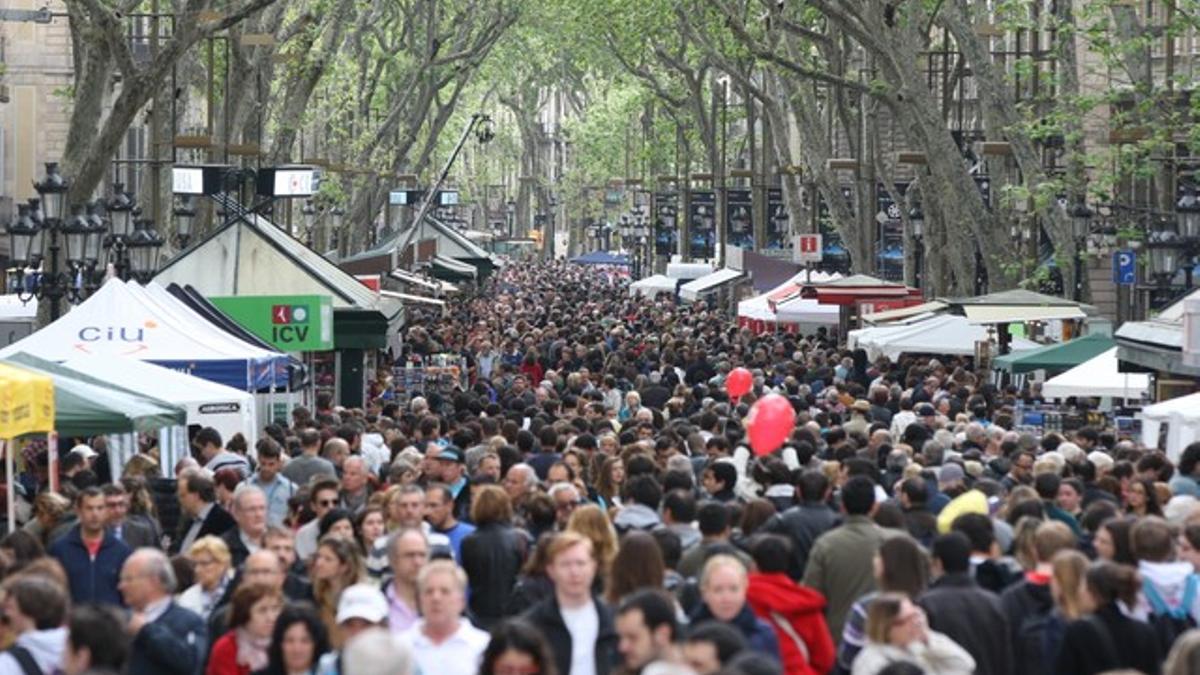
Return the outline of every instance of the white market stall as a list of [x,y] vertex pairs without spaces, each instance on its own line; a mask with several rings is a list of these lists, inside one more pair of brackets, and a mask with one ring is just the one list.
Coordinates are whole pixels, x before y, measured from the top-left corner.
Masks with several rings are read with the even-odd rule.
[[662,274],[656,274],[651,276],[638,280],[630,284],[629,291],[631,297],[642,296],[652,298],[660,294],[664,294],[674,296],[677,286],[678,280]]
[[1063,399],[1074,397],[1114,398],[1138,400],[1148,397],[1150,382],[1149,375],[1144,373],[1121,373],[1118,369],[1117,347],[1113,347],[1097,356],[1046,381],[1042,387],[1042,395],[1048,399]]
[[799,295],[804,285],[810,283],[824,283],[841,278],[841,274],[816,271],[803,271],[776,287],[762,294],[739,302],[738,307],[738,324],[760,334],[772,331],[811,333],[821,326],[837,326],[839,318],[839,310],[837,306],[823,305],[812,299],[801,299]]
[[[913,324],[859,329],[848,332],[847,341],[849,349],[863,348],[871,360],[884,356],[894,360],[902,354],[931,354],[969,356],[974,355],[976,342],[989,340],[989,334],[985,326],[974,324],[964,317],[952,315],[940,315]],[[1036,348],[1036,344],[1020,338],[1014,338],[1011,343],[1012,351]]]
[[287,386],[289,357],[244,342],[221,330],[153,283],[147,288],[112,278],[83,302],[54,322],[28,337],[0,350],[0,358],[23,352],[54,363],[89,355],[105,358],[126,357],[151,362],[245,391],[254,391]]
[[1166,434],[1165,451],[1170,461],[1177,462],[1185,447],[1200,438],[1200,393],[1195,393],[1147,406],[1141,410],[1142,428],[1142,444],[1150,448],[1158,447],[1159,438],[1162,426],[1166,424]]
[[747,277],[743,272],[727,268],[722,268],[707,275],[683,284],[678,291],[682,301],[693,302],[699,300],[705,296],[713,293],[730,284]]
[[70,359],[62,365],[112,383],[117,386],[178,405],[186,411],[188,426],[213,427],[226,439],[239,432],[246,437],[252,449],[257,425],[255,397],[249,393],[135,359],[83,356]]

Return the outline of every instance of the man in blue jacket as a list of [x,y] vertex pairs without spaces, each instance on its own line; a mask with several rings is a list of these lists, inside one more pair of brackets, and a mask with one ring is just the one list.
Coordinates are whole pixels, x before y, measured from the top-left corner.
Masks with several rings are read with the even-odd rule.
[[105,527],[108,514],[105,494],[98,487],[88,487],[78,494],[75,505],[78,523],[50,547],[49,552],[63,567],[69,580],[72,604],[93,603],[112,605],[120,605],[122,601],[118,589],[118,578],[122,567],[131,552],[130,547]]
[[206,624],[200,616],[175,604],[172,600],[176,579],[168,558],[161,550],[143,547],[130,555],[120,575],[120,590],[131,611],[128,629],[132,638],[127,675],[199,675],[202,671],[208,646]]

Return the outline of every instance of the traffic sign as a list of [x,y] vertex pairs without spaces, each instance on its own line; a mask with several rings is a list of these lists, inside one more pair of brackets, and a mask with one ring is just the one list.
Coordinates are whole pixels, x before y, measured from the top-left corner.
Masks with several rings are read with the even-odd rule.
[[1113,253],[1113,283],[1120,285],[1134,285],[1136,282],[1136,255],[1134,251],[1130,250],[1120,250]]
[[813,262],[820,262],[822,259],[823,250],[821,234],[802,234],[793,236],[793,261],[798,263]]

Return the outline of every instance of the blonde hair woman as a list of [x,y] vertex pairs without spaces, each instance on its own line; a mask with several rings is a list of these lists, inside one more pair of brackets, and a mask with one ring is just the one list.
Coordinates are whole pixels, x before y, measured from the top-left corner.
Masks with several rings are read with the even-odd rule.
[[177,604],[196,613],[207,621],[217,602],[222,598],[233,575],[230,552],[224,541],[218,537],[210,535],[197,539],[187,554],[193,565],[196,583],[184,590],[177,599]]
[[1051,593],[1056,609],[1066,621],[1074,621],[1085,615],[1089,610],[1087,597],[1084,592],[1084,584],[1089,562],[1086,556],[1075,550],[1065,550],[1058,553],[1052,558]]
[[593,552],[598,564],[597,580],[606,579],[612,562],[618,549],[618,540],[615,530],[607,516],[599,507],[593,504],[588,504],[576,508],[568,520],[566,530],[580,534],[588,538],[593,543]]

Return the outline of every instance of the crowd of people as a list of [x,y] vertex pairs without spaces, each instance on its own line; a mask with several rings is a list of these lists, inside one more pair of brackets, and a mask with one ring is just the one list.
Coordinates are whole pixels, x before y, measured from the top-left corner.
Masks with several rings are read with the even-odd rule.
[[[0,675],[50,673],[353,675],[847,674],[852,675],[1098,673],[1114,670],[1173,675],[1200,673],[1200,443],[1187,448],[1177,461],[1098,426],[1039,435],[1019,430],[1017,415],[1038,393],[995,385],[967,359],[925,356],[873,362],[827,335],[751,334],[708,306],[632,298],[621,275],[560,264],[507,266],[468,300],[448,304],[443,314],[411,316],[400,361],[451,353],[468,364],[467,386],[454,392],[397,393],[384,380],[366,409],[345,409],[324,398],[261,430],[254,446],[206,428],[192,434],[193,454],[163,472],[153,443],[123,466],[113,466],[102,439],[82,439],[60,460],[60,486],[51,491],[44,450],[29,446],[17,496],[22,527],[0,538]],[[792,402],[797,425],[782,449],[756,457],[745,441],[745,420],[755,400],[772,391]],[[731,401],[723,380],[737,366],[753,372],[752,392]]]

